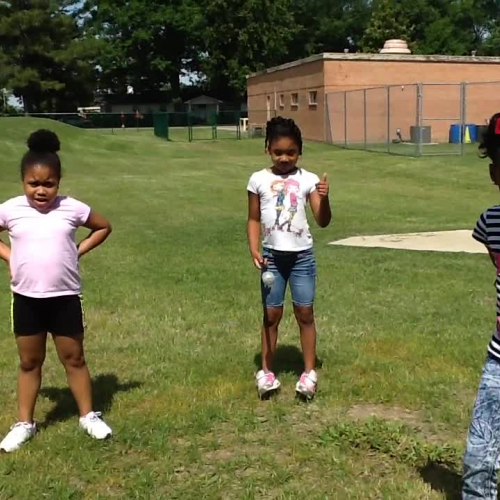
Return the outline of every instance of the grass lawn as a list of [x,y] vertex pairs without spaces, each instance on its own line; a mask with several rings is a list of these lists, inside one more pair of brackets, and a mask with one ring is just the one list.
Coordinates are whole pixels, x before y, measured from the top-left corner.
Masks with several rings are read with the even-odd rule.
[[[458,499],[460,460],[476,388],[495,318],[494,271],[487,256],[335,247],[327,242],[352,235],[471,228],[480,212],[497,201],[498,195],[488,178],[488,161],[478,159],[472,146],[465,157],[410,158],[341,150],[321,144],[306,143],[302,166],[319,174],[329,173],[335,219],[328,229],[313,228],[319,273],[316,313],[319,334],[320,390],[314,402],[307,405],[294,400],[294,385],[301,370],[298,331],[288,306],[281,329],[277,368],[284,389],[273,401],[259,402],[252,380],[259,361],[260,296],[258,272],[253,268],[246,244],[246,183],[251,173],[269,164],[263,153],[263,140],[166,142],[144,132],[99,133],[41,119],[1,118],[0,123],[0,200],[21,194],[18,166],[29,131],[46,126],[61,134],[64,175],[61,192],[79,198],[110,219],[115,229],[109,241],[82,261],[87,319],[87,358],[94,380],[96,410],[102,410],[116,434],[111,441],[95,442],[78,431],[76,409],[51,343],[36,415],[42,431],[19,452],[0,457],[0,498],[122,499]],[[0,266],[0,403],[0,434],[4,434],[16,418],[16,348],[9,326],[9,291],[6,266]]]

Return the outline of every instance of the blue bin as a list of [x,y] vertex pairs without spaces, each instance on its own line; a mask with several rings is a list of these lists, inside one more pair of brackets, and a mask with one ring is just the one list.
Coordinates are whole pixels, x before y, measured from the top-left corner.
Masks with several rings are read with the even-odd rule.
[[476,142],[477,138],[477,126],[474,124],[465,124],[462,132],[462,124],[452,124],[450,128],[449,137],[449,143],[460,143],[464,141],[466,130],[468,130],[471,142]]

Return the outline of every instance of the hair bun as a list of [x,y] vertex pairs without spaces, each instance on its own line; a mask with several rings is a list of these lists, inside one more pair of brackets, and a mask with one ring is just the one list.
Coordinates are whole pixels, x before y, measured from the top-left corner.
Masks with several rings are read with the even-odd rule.
[[27,141],[28,148],[32,151],[40,153],[50,152],[56,154],[60,149],[60,142],[58,136],[53,132],[49,130],[44,129],[40,129],[40,130],[33,132],[29,137]]

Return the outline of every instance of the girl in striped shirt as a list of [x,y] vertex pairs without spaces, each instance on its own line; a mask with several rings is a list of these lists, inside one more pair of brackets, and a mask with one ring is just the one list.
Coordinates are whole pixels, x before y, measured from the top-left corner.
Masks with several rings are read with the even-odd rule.
[[[496,291],[497,295],[496,308],[497,323],[493,336],[488,346],[488,352],[474,407],[472,420],[469,429],[465,454],[462,489],[462,500],[497,499],[497,473],[500,461],[500,204],[486,209],[478,219],[473,234],[474,238],[485,245],[488,250],[491,260],[496,269]],[[500,113],[496,113],[491,119],[483,140],[479,147],[482,157],[490,159],[490,177],[493,183],[500,188]]]

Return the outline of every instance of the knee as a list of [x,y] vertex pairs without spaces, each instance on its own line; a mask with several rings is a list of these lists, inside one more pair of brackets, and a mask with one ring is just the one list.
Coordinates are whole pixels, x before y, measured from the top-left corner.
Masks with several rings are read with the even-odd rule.
[[41,370],[44,361],[44,357],[28,357],[24,358],[21,358],[20,363],[20,370],[27,373]]
[[300,306],[296,305],[294,308],[294,312],[296,319],[298,323],[305,326],[312,325],[314,322],[314,314],[312,306]]
[[270,327],[274,327],[278,326],[281,320],[283,313],[283,312],[282,308],[268,308],[265,310],[264,317],[264,326],[269,328]]
[[66,355],[61,357],[61,361],[65,368],[69,370],[79,369],[83,368],[86,364],[85,358],[83,354],[72,354],[70,355]]

